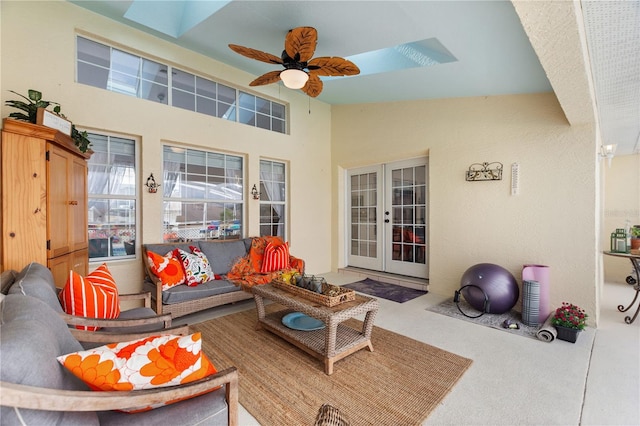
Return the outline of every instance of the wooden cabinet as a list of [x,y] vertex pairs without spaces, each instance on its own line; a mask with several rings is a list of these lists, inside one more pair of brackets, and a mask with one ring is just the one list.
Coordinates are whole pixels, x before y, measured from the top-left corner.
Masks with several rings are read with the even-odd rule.
[[45,264],[52,270],[57,287],[62,287],[65,283],[70,269],[86,275],[88,266],[87,203],[87,160],[91,154],[80,153],[70,137],[50,128],[5,118],[3,125],[0,163],[1,185],[1,206],[2,210],[0,256],[2,260],[2,269],[20,270],[32,261]]

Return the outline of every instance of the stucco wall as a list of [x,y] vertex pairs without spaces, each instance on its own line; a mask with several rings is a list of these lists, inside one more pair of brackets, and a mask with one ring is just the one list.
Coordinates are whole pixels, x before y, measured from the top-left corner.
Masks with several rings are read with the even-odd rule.
[[[290,105],[290,136],[276,133],[75,83],[75,36],[77,30],[103,39],[109,44],[121,45],[123,49],[237,86],[247,88],[253,76],[94,14],[68,2],[3,2],[1,6],[2,72],[1,87],[2,117],[6,117],[13,110],[3,105],[6,100],[17,98],[7,90],[26,94],[28,89],[41,90],[45,99],[62,103],[62,110],[78,127],[98,131],[110,131],[140,138],[141,161],[138,176],[140,186],[150,173],[162,177],[162,143],[168,142],[196,148],[218,150],[245,156],[246,188],[259,183],[259,162],[261,158],[277,159],[289,164],[289,199],[292,200],[289,219],[289,231],[292,254],[306,259],[309,273],[318,273],[330,270],[330,222],[331,190],[328,175],[330,160],[330,107],[296,92],[270,85],[255,92]],[[147,243],[162,241],[162,195],[142,191],[138,209],[141,216],[138,241]],[[108,263],[122,292],[141,289],[142,265],[139,258],[135,261],[113,261]],[[259,204],[245,193],[247,235],[257,235],[259,231]]]
[[[595,231],[596,165],[594,131],[590,126],[569,126],[554,94],[528,95],[420,101],[392,104],[369,104],[333,107],[332,126],[332,153],[335,200],[344,200],[344,188],[341,182],[344,169],[429,154],[429,226],[431,238],[429,242],[430,291],[452,296],[464,271],[474,264],[486,262],[498,264],[508,269],[519,279],[523,264],[542,264],[551,266],[551,298],[555,305],[569,300],[584,307],[592,314],[596,309],[596,274]],[[465,172],[471,163],[500,161],[505,165],[503,181],[465,182]],[[343,208],[339,203],[334,209],[334,264],[338,267],[345,265]],[[520,195],[510,196],[510,167],[516,161],[520,166]]]

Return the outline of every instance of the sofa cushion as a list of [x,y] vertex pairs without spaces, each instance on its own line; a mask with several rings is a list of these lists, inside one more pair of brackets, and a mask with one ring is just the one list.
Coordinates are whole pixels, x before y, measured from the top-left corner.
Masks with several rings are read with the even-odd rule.
[[169,253],[169,252],[173,252],[176,248],[179,248],[188,252],[189,252],[189,246],[194,244],[192,243],[159,243],[157,244],[145,244],[144,246],[147,251],[152,251],[158,254],[163,256]]
[[[114,319],[120,315],[118,292],[117,286],[106,264],[103,263],[95,270],[85,277],[83,277],[74,271],[70,271],[69,277],[65,286],[59,295],[63,310],[67,313],[71,315],[93,318]],[[77,326],[75,328],[92,331],[95,331],[99,327]]]
[[[164,324],[163,322],[149,324],[136,326],[122,327],[102,327],[100,332],[127,333],[139,333],[156,331],[164,329]],[[145,307],[139,307],[120,312],[118,319],[138,319],[146,317],[152,317],[157,315],[153,309]]]
[[151,272],[159,278],[162,284],[163,291],[177,285],[185,284],[185,274],[181,259],[175,255],[175,250],[168,252],[164,256],[149,250],[147,252],[147,263]]
[[62,308],[58,299],[55,285],[52,273],[47,267],[39,263],[33,262],[25,267],[17,276],[14,283],[9,290],[9,294],[20,294],[34,297],[44,302],[51,308],[58,312],[63,312]]
[[[64,369],[56,360],[57,356],[82,349],[81,345],[73,337],[64,321],[44,302],[36,298],[19,294],[9,294],[0,305],[0,379],[11,383],[65,390],[89,390],[84,384]],[[73,425],[89,425],[98,424],[97,415],[93,412],[59,412],[39,410],[18,409],[2,406],[0,412],[1,424],[17,424],[40,425],[48,424]]]
[[[58,361],[76,376],[86,383],[91,389],[99,391],[127,391],[157,388],[189,383],[217,373],[215,368],[201,349],[202,344],[200,332],[188,336],[166,335],[153,336],[126,342],[114,343],[83,351],[72,352],[58,357]],[[174,400],[152,406],[146,406],[124,410],[130,412],[145,411],[178,401]]]
[[251,267],[254,273],[259,273],[262,269],[262,265],[264,257],[264,253],[267,246],[270,242],[277,247],[285,243],[280,237],[276,236],[265,236],[263,237],[257,237],[253,239],[251,247],[248,254],[249,259]]
[[[237,291],[243,291],[228,280],[215,280],[202,283],[195,287],[181,286],[172,287],[171,289],[162,292],[162,304],[171,304],[201,299],[205,297],[224,294]],[[145,290],[150,289],[148,282],[145,280]]]
[[198,246],[203,253],[208,259],[215,274],[226,275],[237,260],[243,257],[247,254],[248,250],[247,246],[250,246],[251,238],[240,240],[210,241],[199,241]]
[[265,249],[260,272],[265,273],[282,270],[290,268],[290,258],[288,242],[278,245],[270,240]]
[[203,282],[206,282],[215,279],[214,273],[206,256],[195,246],[190,246],[192,254],[180,249],[176,249],[176,256],[180,258],[183,266],[187,286],[195,286]]

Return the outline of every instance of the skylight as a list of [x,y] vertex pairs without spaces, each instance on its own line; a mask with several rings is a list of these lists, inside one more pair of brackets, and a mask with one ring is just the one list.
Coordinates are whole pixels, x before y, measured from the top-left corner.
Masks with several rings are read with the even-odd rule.
[[174,1],[156,1],[134,0],[124,16],[126,18],[175,38],[178,38],[228,4],[231,1],[204,1],[196,0]]
[[434,38],[422,40],[398,45],[391,47],[363,53],[347,57],[351,61],[357,64],[360,69],[360,75],[374,74],[399,70],[413,68],[434,66],[440,64],[458,61],[442,44],[438,39]]

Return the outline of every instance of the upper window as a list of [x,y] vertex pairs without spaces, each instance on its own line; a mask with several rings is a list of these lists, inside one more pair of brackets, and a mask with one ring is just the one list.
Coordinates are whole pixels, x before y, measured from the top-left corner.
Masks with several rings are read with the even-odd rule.
[[240,91],[239,112],[239,122],[247,124],[281,133],[285,133],[285,109],[283,105]]
[[240,91],[235,88],[190,73],[171,66],[143,58],[82,37],[77,36],[77,81],[84,84],[184,109],[281,133],[286,133],[286,110],[285,105]]
[[233,239],[241,238],[243,234],[243,196],[244,192],[243,173],[243,157],[207,151],[203,151],[172,146],[165,146],[163,151],[164,173],[163,185],[164,201],[163,209],[164,227],[164,240],[169,242],[205,239]]
[[286,228],[286,171],[284,163],[266,160],[260,160],[260,236],[279,236],[286,240],[285,230]]
[[89,259],[95,259],[120,258],[135,255],[136,223],[136,145],[134,140],[125,138],[99,134],[89,133],[88,137],[92,144],[91,148],[94,152],[88,162],[88,215]]

